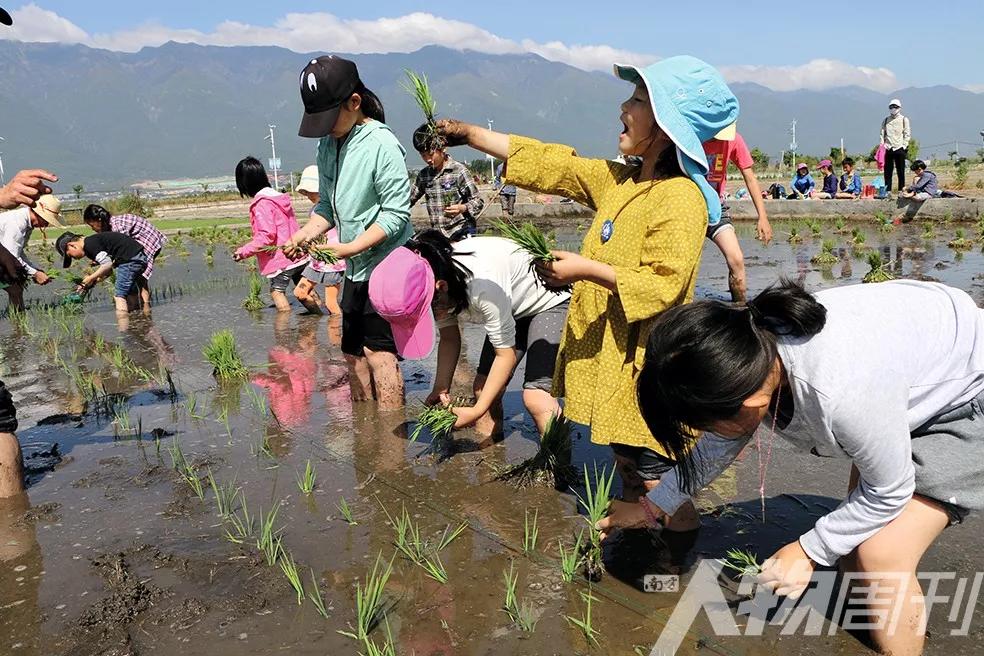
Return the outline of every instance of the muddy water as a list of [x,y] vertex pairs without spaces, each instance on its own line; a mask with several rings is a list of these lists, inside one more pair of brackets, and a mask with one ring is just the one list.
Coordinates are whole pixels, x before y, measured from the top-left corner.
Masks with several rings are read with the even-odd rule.
[[[0,504],[0,654],[246,653],[355,654],[358,645],[336,632],[355,624],[354,589],[378,556],[392,558],[394,533],[386,518],[407,509],[427,539],[463,522],[468,528],[441,555],[449,580],[442,585],[399,556],[387,590],[389,626],[402,654],[567,654],[593,651],[563,616],[581,617],[584,607],[576,586],[562,583],[556,547],[585,525],[572,494],[545,489],[518,490],[494,479],[496,469],[534,453],[533,428],[524,416],[517,384],[506,393],[506,440],[489,448],[464,431],[452,452],[431,453],[431,444],[406,440],[405,415],[387,415],[350,403],[336,320],[302,316],[276,317],[270,309],[251,314],[239,309],[246,285],[245,271],[217,249],[214,266],[207,266],[198,248],[188,258],[170,255],[153,280],[161,297],[152,318],[136,317],[119,326],[103,292],[86,307],[83,334],[50,343],[57,330],[36,317],[26,332],[5,325],[0,344],[4,378],[17,400],[31,484],[27,497]],[[620,540],[605,552],[612,573],[593,587],[592,619],[605,653],[647,653],[679,600],[679,593],[645,594],[638,589],[642,574],[683,570],[685,581],[699,561],[740,545],[765,556],[803,532],[839,500],[848,478],[843,466],[792,453],[778,443],[768,477],[766,522],[759,511],[757,453],[752,449],[700,499],[706,522],[694,545],[654,545],[646,538]],[[203,479],[208,474],[241,490],[252,516],[277,507],[284,548],[298,564],[306,591],[316,579],[329,613],[325,620],[307,600],[301,605],[278,567],[269,568],[253,546],[230,543],[207,481],[202,501],[170,466],[175,444]],[[869,232],[866,240],[905,276],[947,281],[984,300],[982,256],[977,248],[959,257],[940,238],[935,245],[921,240],[921,228],[902,227],[889,235]],[[783,275],[802,279],[811,289],[859,281],[869,266],[844,248],[841,262],[825,272],[808,264],[818,243],[759,245],[739,226],[752,291]],[[680,653],[757,654],[854,654],[866,651],[859,639],[840,631],[818,637],[782,636],[778,627],[766,627],[763,637],[715,636],[703,614],[684,640]],[[253,372],[248,383],[218,386],[199,352],[215,328],[231,326]],[[948,531],[927,556],[924,568],[969,573],[984,569],[976,548],[982,525],[975,519]],[[84,410],[81,396],[66,368],[92,373],[107,392],[127,396],[129,424]],[[502,575],[512,561],[519,576],[518,598],[532,603],[539,620],[532,636],[517,631],[502,611]],[[952,637],[945,613],[931,619],[930,653],[975,653],[981,628],[972,628],[970,637]],[[727,271],[712,244],[705,253],[699,293],[724,295]],[[434,365],[429,362],[403,364],[411,407],[426,394]],[[592,446],[583,427],[575,444],[575,463],[610,463],[607,451]],[[535,553],[523,554],[523,526],[526,509],[538,511],[540,534]],[[302,494],[296,480],[309,460],[318,474],[313,495]],[[467,326],[464,359],[474,368],[482,334]],[[134,361],[121,372],[103,342],[123,345]],[[145,380],[161,363],[173,372],[176,395],[161,381]],[[337,506],[344,497],[358,524],[345,523]],[[41,299],[52,291],[31,289]]]

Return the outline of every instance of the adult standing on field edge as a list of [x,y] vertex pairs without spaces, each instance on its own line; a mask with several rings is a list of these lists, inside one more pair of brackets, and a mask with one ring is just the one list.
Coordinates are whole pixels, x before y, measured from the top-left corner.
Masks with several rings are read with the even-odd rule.
[[897,171],[899,192],[905,189],[905,164],[907,152],[911,137],[911,131],[909,119],[901,113],[902,103],[898,98],[893,98],[889,104],[890,114],[882,120],[880,135],[880,143],[885,149],[885,180],[887,192],[892,190],[892,184],[893,170]]

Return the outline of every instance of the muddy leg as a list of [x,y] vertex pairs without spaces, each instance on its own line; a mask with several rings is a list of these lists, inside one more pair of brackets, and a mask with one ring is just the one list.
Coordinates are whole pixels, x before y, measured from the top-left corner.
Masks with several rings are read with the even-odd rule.
[[320,299],[316,293],[314,283],[303,277],[294,288],[293,293],[295,297],[306,309],[310,314],[322,314]]
[[[501,437],[503,425],[503,410],[502,399],[501,396],[494,400],[490,407],[489,411],[477,420],[474,425],[475,432],[481,436],[494,438]],[[473,393],[476,399],[480,396],[484,388],[487,377],[483,375],[477,375],[473,383]]]
[[551,418],[556,416],[561,413],[560,403],[550,393],[540,389],[523,389],[523,401],[526,408],[534,420],[540,435],[544,434],[548,422]]
[[338,302],[340,289],[340,285],[325,286],[325,306],[329,313],[333,315],[340,315],[342,311]]
[[366,357],[359,357],[346,354],[345,359],[349,366],[350,374],[350,385],[351,395],[353,402],[364,402],[372,399],[372,376],[368,361]]
[[402,408],[404,404],[404,383],[401,371],[395,354],[382,351],[372,351],[366,347],[366,356],[371,373],[377,402],[381,411],[394,410]]
[[286,295],[283,291],[276,291],[271,291],[271,296],[278,312],[290,312],[290,305]]
[[0,436],[0,498],[8,498],[21,494],[24,490],[23,465],[23,458],[18,439],[13,433],[3,432]]
[[725,257],[729,270],[729,287],[733,302],[746,302],[746,288],[744,258],[735,231],[731,229],[722,229],[714,236],[714,242]]

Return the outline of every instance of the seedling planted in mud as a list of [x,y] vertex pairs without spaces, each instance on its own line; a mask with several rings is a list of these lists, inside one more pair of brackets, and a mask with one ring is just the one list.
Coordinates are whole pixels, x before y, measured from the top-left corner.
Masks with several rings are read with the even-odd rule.
[[304,590],[296,564],[291,554],[285,551],[281,545],[280,550],[280,557],[279,564],[281,569],[288,581],[291,587],[295,592],[297,596],[297,604],[301,605],[305,597]]
[[866,246],[866,235],[862,230],[858,228],[854,228],[852,231],[852,244],[859,250],[863,250]]
[[240,512],[233,512],[228,515],[227,520],[232,525],[232,530],[227,529],[225,536],[227,540],[236,544],[243,544],[245,540],[253,537],[255,525],[255,518],[249,515],[245,494],[241,492]]
[[606,516],[610,501],[610,496],[615,474],[614,467],[608,476],[604,467],[599,474],[597,463],[594,463],[594,475],[595,485],[592,486],[586,463],[583,469],[584,473],[585,493],[584,497],[577,493],[575,495],[586,512],[585,520],[589,526],[590,544],[586,545],[587,551],[584,561],[586,577],[590,580],[599,580],[602,572],[601,553],[601,535],[594,525]]
[[596,646],[600,646],[597,639],[598,631],[592,626],[592,602],[597,600],[593,595],[589,587],[588,592],[578,592],[585,603],[585,609],[581,618],[576,618],[569,616],[565,616],[566,620],[575,627],[579,628],[588,642]]
[[249,372],[240,355],[233,332],[227,330],[222,330],[213,334],[209,343],[203,350],[203,354],[208,362],[214,367],[213,374],[221,381],[242,380],[248,378]]
[[233,511],[233,506],[240,490],[235,485],[235,480],[220,485],[216,480],[210,468],[209,467],[207,479],[215,497],[216,506],[219,517],[225,519],[229,517]]
[[432,555],[426,556],[420,564],[429,577],[443,584],[448,583],[448,576],[445,568],[440,558],[439,553],[435,551]]
[[187,462],[176,437],[172,439],[171,446],[168,447],[168,452],[171,459],[172,467],[177,472],[183,472],[187,465]]
[[350,526],[356,525],[359,523],[354,519],[352,511],[345,498],[343,496],[335,506],[344,519]]
[[895,278],[887,269],[883,263],[881,255],[879,251],[873,251],[867,255],[867,260],[871,270],[862,278],[862,283],[873,283],[889,281]]
[[305,471],[303,475],[297,474],[297,480],[298,486],[303,494],[311,494],[314,490],[316,483],[316,473],[309,458],[306,463]]
[[510,568],[503,572],[504,592],[504,601],[502,611],[506,613],[512,622],[524,632],[531,633],[535,630],[537,621],[534,615],[534,608],[532,602],[519,603],[516,593],[518,577],[514,570],[514,563],[510,560]]
[[497,474],[497,480],[510,480],[519,488],[523,488],[538,484],[551,485],[557,489],[563,489],[573,480],[575,471],[571,464],[572,445],[571,436],[571,423],[562,415],[555,415],[549,419],[536,454],[519,464]]
[[386,636],[382,646],[377,645],[372,639],[368,638],[363,642],[366,649],[365,656],[397,656],[396,647],[388,621],[384,619],[384,625]]
[[788,238],[788,242],[791,244],[798,244],[803,241],[803,237],[799,233],[798,227],[792,226],[789,231]]
[[524,552],[529,553],[535,551],[539,533],[538,522],[538,509],[535,509],[532,522],[529,513],[528,507],[525,512],[524,523],[524,529],[523,546]]
[[925,240],[931,240],[935,238],[935,233],[934,224],[929,221],[923,223],[924,230],[921,237]]
[[570,551],[567,551],[562,542],[558,544],[558,549],[561,561],[561,571],[564,582],[569,583],[573,582],[578,568],[582,561],[583,535],[583,530],[578,533],[575,543]]
[[741,575],[748,575],[755,576],[761,573],[762,568],[758,561],[757,556],[749,551],[737,549],[731,549],[726,552],[726,558],[719,560],[723,567],[737,572]]
[[186,463],[182,476],[191,489],[200,500],[204,500],[204,487],[193,466]]
[[450,524],[446,527],[436,548],[437,551],[442,551],[450,545],[455,539],[461,535],[468,526],[468,523],[463,522],[454,529],[452,530]]
[[249,294],[243,302],[243,307],[249,311],[256,311],[265,308],[265,304],[261,296],[263,287],[262,282],[259,276],[254,273],[250,275],[249,288]]
[[830,266],[837,263],[839,261],[837,256],[833,252],[835,245],[833,240],[823,240],[820,253],[811,258],[811,263],[822,266]]
[[382,560],[382,554],[378,553],[372,570],[367,575],[365,583],[357,582],[356,587],[356,604],[357,624],[352,631],[336,631],[341,634],[363,643],[367,641],[369,633],[382,621],[385,615],[385,607],[383,595],[385,588],[392,573],[392,559],[381,568]]
[[279,536],[281,529],[274,529],[274,524],[280,508],[280,502],[276,502],[274,506],[268,513],[264,514],[261,507],[259,514],[260,533],[256,540],[256,547],[265,555],[268,565],[273,566],[276,562],[279,555],[281,540]]
[[973,244],[972,240],[966,238],[964,229],[958,227],[955,231],[955,238],[948,242],[948,246],[956,250],[966,250],[972,248]]
[[329,619],[328,608],[325,603],[322,596],[318,580],[313,569],[310,570],[311,580],[311,586],[308,590],[307,595],[318,612],[324,619]]

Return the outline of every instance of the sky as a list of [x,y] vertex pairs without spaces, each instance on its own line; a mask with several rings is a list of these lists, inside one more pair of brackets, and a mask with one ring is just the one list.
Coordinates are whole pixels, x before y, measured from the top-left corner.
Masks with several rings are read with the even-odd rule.
[[369,3],[296,0],[286,3],[233,0],[171,0],[167,2],[135,2],[131,0],[37,0],[31,3],[0,0],[14,18],[14,28],[0,29],[0,39],[74,43],[130,52],[172,40],[214,45],[277,45],[301,52],[408,52],[433,44],[492,53],[531,52],[587,70],[610,70],[612,62],[644,64],[675,54],[693,54],[719,67],[730,82],[755,82],[779,91],[856,85],[886,93],[905,87],[947,84],[984,93],[984,69],[978,46],[984,21],[984,0],[967,0],[927,3],[923,0],[892,0],[820,3],[768,2],[761,0],[706,1],[697,5],[660,0],[620,4],[614,2],[502,0],[486,2],[417,3],[379,0]]

